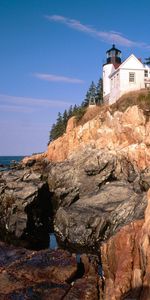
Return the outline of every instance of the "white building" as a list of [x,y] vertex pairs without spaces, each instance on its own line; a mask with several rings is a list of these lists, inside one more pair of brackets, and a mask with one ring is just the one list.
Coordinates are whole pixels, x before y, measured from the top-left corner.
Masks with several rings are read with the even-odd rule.
[[111,49],[106,52],[107,56],[106,64],[103,65],[103,97],[104,101],[110,104],[114,103],[124,94],[131,91],[134,91],[146,88],[150,88],[150,68],[142,63],[136,56],[132,54],[123,62],[121,62],[121,51],[115,48],[114,44]]

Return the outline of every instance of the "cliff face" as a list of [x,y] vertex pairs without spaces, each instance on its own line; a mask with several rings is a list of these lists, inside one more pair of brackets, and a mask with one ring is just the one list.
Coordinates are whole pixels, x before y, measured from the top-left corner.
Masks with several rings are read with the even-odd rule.
[[57,211],[55,215],[54,224],[55,230],[62,239],[62,240],[72,244],[87,245],[91,246],[102,243],[101,250],[101,254],[102,266],[104,274],[103,281],[101,286],[100,299],[109,300],[133,299],[150,300],[150,189],[150,121],[149,116],[146,116],[144,111],[137,106],[127,107],[125,112],[116,111],[112,114],[111,107],[104,109],[94,118],[83,125],[77,126],[75,118],[69,120],[66,132],[63,136],[50,144],[47,151],[43,157],[55,163],[50,164],[48,171],[48,184],[52,198],[52,204],[54,203]]
[[49,145],[47,150],[46,155],[49,160],[56,161],[62,161],[69,157],[75,152],[84,148],[85,146],[90,144],[94,148],[101,149],[105,149],[114,153],[128,157],[132,162],[135,162],[140,169],[143,169],[149,165],[150,161],[150,121],[147,121],[146,117],[144,114],[143,110],[139,109],[138,106],[132,106],[127,109],[124,113],[117,111],[112,115],[109,108],[105,111],[103,111],[97,116],[93,119],[87,122],[82,126],[81,125],[76,127],[76,123],[74,117],[69,120],[66,132],[63,136],[54,141]]
[[[76,126],[74,119],[69,120],[66,133],[60,138],[49,145],[47,153],[48,160],[57,161],[62,161],[68,158],[75,158],[79,150],[80,156],[82,151],[88,144],[92,148],[101,152],[101,158],[104,153],[109,155],[113,155],[117,160],[115,172],[120,172],[125,174],[130,172],[125,170],[125,165],[120,166],[117,159],[122,162],[125,158],[139,174],[133,183],[134,190],[140,198],[138,202],[138,212],[143,201],[140,192],[148,190],[150,179],[150,121],[149,117],[145,115],[144,111],[137,106],[127,107],[125,112],[116,111],[113,115],[110,108],[102,112],[93,119],[89,121],[82,126]],[[101,298],[107,300],[135,299],[150,300],[150,206],[150,189],[147,194],[147,206],[144,219],[134,216],[131,221],[127,221],[126,213],[132,201],[130,195],[127,208],[122,210],[119,208],[116,214],[118,217],[121,212],[121,223],[124,218],[127,222],[122,224],[122,228],[104,243],[101,247],[101,256],[104,275],[104,289],[101,289]],[[80,199],[76,204],[64,209],[58,210],[56,217],[56,225],[58,225],[57,219],[61,220],[61,228],[57,227],[58,231],[66,232],[66,227],[62,228],[64,218],[69,229],[69,219],[73,220],[74,209],[79,209],[81,213],[81,204],[83,203]],[[98,196],[102,200],[102,193],[106,193],[106,189],[111,188],[111,195],[114,194],[112,187],[114,182],[104,186],[102,191]],[[80,223],[78,215],[74,216],[77,221],[74,231],[73,237]],[[97,205],[96,199],[90,196],[90,201]],[[125,195],[123,188],[119,195],[119,199],[121,199],[121,194]],[[141,186],[141,191],[137,186],[138,179]],[[100,215],[96,205],[96,209],[99,218]],[[130,178],[128,178],[128,182],[132,185]],[[107,207],[108,201],[113,196],[107,198]],[[84,198],[84,203],[87,207],[87,203]],[[75,172],[79,168],[74,168]],[[109,211],[109,217],[112,215]],[[115,185],[115,193],[117,188]],[[91,210],[88,207],[88,212]],[[83,210],[81,214],[83,217]],[[93,161],[90,163],[93,165]]]
[[143,220],[133,222],[128,225],[124,227],[114,236],[110,238],[108,242],[103,244],[101,248],[103,269],[105,276],[105,287],[104,292],[103,299],[110,299],[114,300],[127,299],[132,299],[149,300],[150,298],[150,238],[150,189],[147,194],[147,198],[148,204],[145,213],[145,219]]

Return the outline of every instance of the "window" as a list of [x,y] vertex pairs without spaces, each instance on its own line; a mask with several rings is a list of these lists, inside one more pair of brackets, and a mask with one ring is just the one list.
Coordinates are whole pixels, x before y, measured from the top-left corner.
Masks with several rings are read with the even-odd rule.
[[144,76],[147,77],[148,77],[148,70],[144,70]]
[[129,82],[134,83],[135,81],[135,73],[133,72],[129,72]]

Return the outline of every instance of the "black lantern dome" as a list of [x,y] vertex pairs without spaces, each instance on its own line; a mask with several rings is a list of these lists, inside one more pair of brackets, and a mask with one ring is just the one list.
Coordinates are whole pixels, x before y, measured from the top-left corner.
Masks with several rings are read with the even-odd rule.
[[121,64],[121,51],[115,47],[115,45],[113,44],[111,49],[109,49],[106,53],[107,58],[107,62],[105,63],[109,64],[110,64],[110,63],[115,65],[117,64]]

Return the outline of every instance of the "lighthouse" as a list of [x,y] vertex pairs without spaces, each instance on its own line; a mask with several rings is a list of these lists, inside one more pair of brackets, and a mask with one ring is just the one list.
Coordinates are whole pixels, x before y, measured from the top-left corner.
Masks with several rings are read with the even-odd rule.
[[103,99],[106,104],[109,100],[110,91],[111,85],[110,79],[109,77],[111,73],[115,71],[115,69],[117,69],[121,63],[121,51],[114,46],[116,45],[113,44],[111,49],[107,50],[106,55],[106,62],[103,66]]

